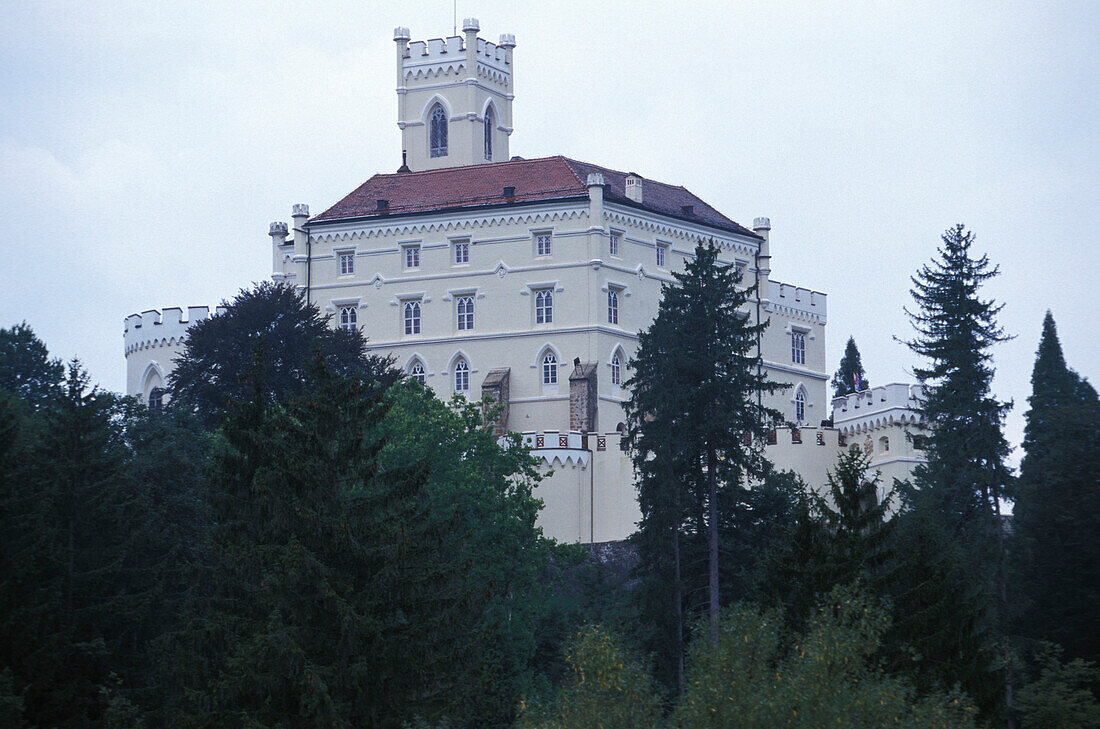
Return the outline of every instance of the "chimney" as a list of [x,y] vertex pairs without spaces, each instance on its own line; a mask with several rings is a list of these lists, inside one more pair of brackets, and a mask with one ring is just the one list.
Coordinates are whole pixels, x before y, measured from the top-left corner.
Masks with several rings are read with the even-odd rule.
[[625,179],[625,194],[628,199],[640,204],[643,202],[643,190],[642,188],[643,178],[635,173],[629,173]]

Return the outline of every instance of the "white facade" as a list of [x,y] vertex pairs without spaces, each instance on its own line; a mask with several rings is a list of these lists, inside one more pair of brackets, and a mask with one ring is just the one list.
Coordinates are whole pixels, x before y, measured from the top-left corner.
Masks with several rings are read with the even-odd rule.
[[[749,318],[769,321],[759,349],[770,379],[791,384],[767,402],[803,428],[779,431],[769,453],[777,467],[798,470],[813,488],[820,488],[844,438],[838,429],[818,426],[829,417],[825,355],[826,295],[771,279],[770,220],[758,217],[750,230],[730,221],[686,190],[565,158],[509,159],[514,37],[505,34],[497,46],[477,38],[477,20],[463,23],[464,36],[412,43],[407,28],[396,29],[398,114],[405,164],[396,175],[377,175],[327,211],[310,219],[307,205],[293,205],[293,224],[271,223],[273,280],[293,283],[337,325],[361,328],[374,352],[393,356],[398,366],[446,399],[456,394],[479,400],[484,393],[504,398],[503,428],[522,433],[552,474],[536,491],[546,504],[539,521],[547,535],[566,541],[618,541],[634,531],[638,515],[631,464],[619,444],[629,363],[642,331],[656,315],[662,286],[672,282],[699,242],[715,241],[722,261],[742,268],[746,283],[758,282],[760,296],[746,307]],[[187,326],[166,310],[165,322],[154,323],[151,315],[127,319],[128,393],[145,397],[169,373],[171,355]]]

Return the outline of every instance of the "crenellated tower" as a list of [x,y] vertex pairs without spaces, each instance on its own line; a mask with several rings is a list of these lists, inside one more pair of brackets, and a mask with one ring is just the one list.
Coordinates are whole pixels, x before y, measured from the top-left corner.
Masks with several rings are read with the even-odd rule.
[[479,25],[477,18],[463,20],[463,36],[411,42],[409,28],[397,27],[394,33],[397,58],[398,125],[402,132],[403,171],[418,171],[509,160],[508,141],[512,131],[513,63],[514,35],[502,34],[497,45],[478,37]]

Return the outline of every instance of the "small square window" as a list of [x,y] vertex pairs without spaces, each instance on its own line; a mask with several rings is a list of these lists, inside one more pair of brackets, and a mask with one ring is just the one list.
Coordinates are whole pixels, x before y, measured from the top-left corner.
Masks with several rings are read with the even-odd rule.
[[621,233],[615,232],[611,232],[609,238],[609,255],[618,257],[620,254]]
[[418,269],[420,266],[420,245],[409,245],[404,247],[405,265],[405,269]]
[[542,233],[537,233],[535,237],[536,247],[536,256],[548,256],[552,255],[552,243],[553,237],[551,232],[544,232]]
[[468,264],[469,262],[469,254],[470,240],[460,240],[453,243],[453,261],[455,265]]
[[668,246],[665,244],[657,244],[656,249],[656,263],[657,267],[663,268],[666,266],[667,250]]
[[340,275],[349,275],[354,274],[354,252],[344,252],[339,254],[339,263]]

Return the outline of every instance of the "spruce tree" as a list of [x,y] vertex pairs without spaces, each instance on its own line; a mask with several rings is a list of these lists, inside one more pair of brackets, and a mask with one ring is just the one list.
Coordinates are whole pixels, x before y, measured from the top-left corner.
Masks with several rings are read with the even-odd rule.
[[834,390],[834,397],[841,397],[849,394],[867,389],[869,385],[854,338],[850,336],[847,342],[844,354],[834,375],[831,383]]
[[1047,311],[1032,377],[1032,394],[1029,399],[1018,497],[1014,511],[1015,558],[1018,587],[1024,599],[1023,631],[1028,637],[1062,644],[1070,658],[1100,661],[1100,640],[1095,623],[1096,607],[1100,602],[1100,481],[1096,466],[1100,459],[1100,407],[1095,389],[1066,365],[1052,315]]
[[[709,616],[712,641],[717,639],[720,598],[719,577],[721,502],[735,503],[747,480],[761,477],[766,469],[762,445],[769,426],[781,416],[760,403],[760,395],[782,387],[768,381],[761,368],[756,343],[765,325],[748,321],[740,312],[755,293],[755,286],[742,287],[735,266],[719,263],[719,249],[712,243],[697,246],[684,271],[673,273],[677,284],[665,286],[654,323],[640,334],[639,348],[632,362],[631,399],[627,405],[628,439],[640,477],[639,498],[643,516],[639,534],[641,562],[674,593],[683,591],[681,547],[687,540],[698,547],[706,567],[706,611]],[[679,618],[673,629],[681,637],[684,623]],[[673,645],[682,645],[682,637],[672,638]],[[681,598],[668,600],[682,605]]]

